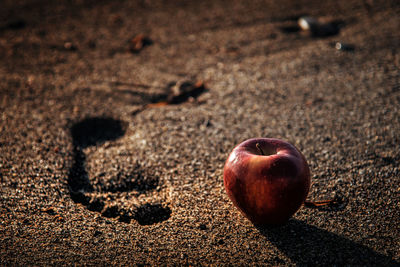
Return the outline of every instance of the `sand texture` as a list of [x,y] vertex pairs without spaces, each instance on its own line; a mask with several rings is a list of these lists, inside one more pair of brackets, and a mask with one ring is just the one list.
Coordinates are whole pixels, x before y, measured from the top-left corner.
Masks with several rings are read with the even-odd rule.
[[[126,1],[63,0],[57,1],[2,0],[0,7],[0,265],[189,265],[229,265],[400,266],[400,6],[398,1],[222,1],[161,1],[156,0]],[[312,185],[308,200],[335,199],[334,204],[318,207],[302,207],[286,225],[275,227],[256,227],[238,212],[225,193],[223,182],[223,168],[226,158],[236,144],[253,137],[275,137],[291,142],[305,155],[311,170]],[[298,19],[303,16],[314,17],[322,26],[311,31],[299,28]]]

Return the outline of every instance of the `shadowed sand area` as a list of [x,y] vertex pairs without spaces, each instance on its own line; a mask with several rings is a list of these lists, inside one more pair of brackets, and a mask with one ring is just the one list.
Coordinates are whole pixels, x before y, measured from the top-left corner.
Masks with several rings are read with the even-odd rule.
[[[0,265],[48,265],[52,264],[129,265],[311,265],[399,266],[400,114],[399,44],[400,5],[397,1],[158,1],[24,0],[18,1],[4,0],[0,7]],[[223,167],[227,157],[236,144],[253,137],[270,137],[283,139],[295,145],[304,155],[310,167],[312,184],[308,200],[336,199],[335,205],[318,207],[302,207],[286,225],[278,227],[255,227],[236,210],[225,193],[223,182]]]

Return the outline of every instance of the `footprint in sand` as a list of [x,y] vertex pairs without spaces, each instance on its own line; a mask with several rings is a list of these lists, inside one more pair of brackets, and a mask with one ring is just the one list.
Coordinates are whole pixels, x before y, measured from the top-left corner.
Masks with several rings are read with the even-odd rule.
[[[113,160],[99,154],[103,144],[114,141],[124,136],[128,123],[111,118],[101,117],[91,117],[75,123],[70,129],[73,143],[73,163],[68,176],[68,183],[71,199],[75,202],[86,206],[89,211],[99,212],[103,217],[118,218],[119,221],[129,223],[133,218],[141,225],[149,225],[168,220],[171,214],[171,209],[161,203],[148,203],[145,200],[143,205],[132,204],[137,197],[157,189],[159,182],[158,176],[153,173],[151,168],[145,168],[136,163],[131,164],[126,162],[124,167],[114,161],[110,166],[104,166],[108,160]],[[129,90],[115,90],[120,93],[139,94],[144,102],[151,102],[142,106],[137,113],[142,111],[146,108],[156,107],[166,105],[177,105],[191,100],[196,101],[198,96],[207,91],[203,82],[180,81],[171,83],[164,88],[164,92],[152,97],[148,95]],[[101,162],[102,167],[97,169],[108,169],[102,173],[96,173],[89,155],[93,156],[93,153],[101,156],[96,159]],[[132,84],[133,88],[139,86],[149,87],[143,85]],[[121,83],[125,86],[130,84]]]
[[88,211],[99,212],[102,216],[110,218],[118,218],[119,221],[129,223],[133,219],[137,221],[140,225],[149,225],[161,222],[170,218],[171,213],[171,209],[167,206],[160,203],[150,203],[130,208],[123,207],[124,199],[120,196],[125,192],[136,192],[137,195],[143,194],[156,189],[159,183],[159,177],[151,175],[151,170],[145,169],[138,164],[134,165],[130,170],[126,171],[117,168],[117,173],[112,177],[108,179],[101,179],[105,174],[101,174],[97,177],[90,178],[87,168],[87,156],[84,150],[91,147],[98,147],[106,142],[116,140],[124,135],[127,127],[127,123],[122,121],[110,118],[98,117],[94,117],[85,119],[73,125],[70,129],[73,142],[73,153],[74,161],[68,176],[68,184],[71,198],[75,203],[79,203],[87,207]]

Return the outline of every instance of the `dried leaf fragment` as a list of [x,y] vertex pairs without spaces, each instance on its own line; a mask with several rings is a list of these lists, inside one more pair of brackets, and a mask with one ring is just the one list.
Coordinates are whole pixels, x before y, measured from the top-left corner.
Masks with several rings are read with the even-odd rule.
[[334,202],[334,199],[329,199],[331,200],[315,201],[305,201],[304,204],[306,207],[314,207],[325,206],[329,205]]
[[164,101],[162,102],[152,103],[145,106],[148,108],[155,108],[164,106],[168,105],[168,102]]
[[153,43],[152,40],[143,34],[138,34],[130,40],[130,46],[129,50],[133,53],[138,53],[146,46],[148,46],[152,44]]
[[169,85],[169,91],[167,99],[167,103],[170,104],[179,104],[187,101],[191,99],[195,99],[199,96],[206,91],[206,89],[205,84],[201,81],[199,81],[193,84],[192,82],[186,81],[185,82],[179,83],[173,83]]
[[338,197],[334,197],[336,198],[326,200],[312,201],[305,201],[304,204],[305,207],[313,208],[324,207],[329,207],[340,206],[342,203],[342,199],[341,201]]

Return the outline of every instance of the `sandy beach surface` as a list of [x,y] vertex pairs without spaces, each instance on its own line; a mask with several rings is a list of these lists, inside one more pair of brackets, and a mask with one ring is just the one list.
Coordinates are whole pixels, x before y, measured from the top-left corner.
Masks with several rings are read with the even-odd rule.
[[[54,1],[2,0],[0,7],[0,265],[10,266],[43,265],[235,265],[400,266],[400,260],[400,7],[398,1],[223,1],[163,1],[159,0],[123,1],[66,0]],[[275,137],[291,142],[304,154],[310,167],[312,183],[308,201],[335,200],[328,206],[302,207],[286,225],[275,227],[256,227],[238,212],[225,193],[223,181],[223,166],[230,152],[236,144],[253,137]],[[317,29],[302,30],[297,21],[305,16],[318,20]]]

